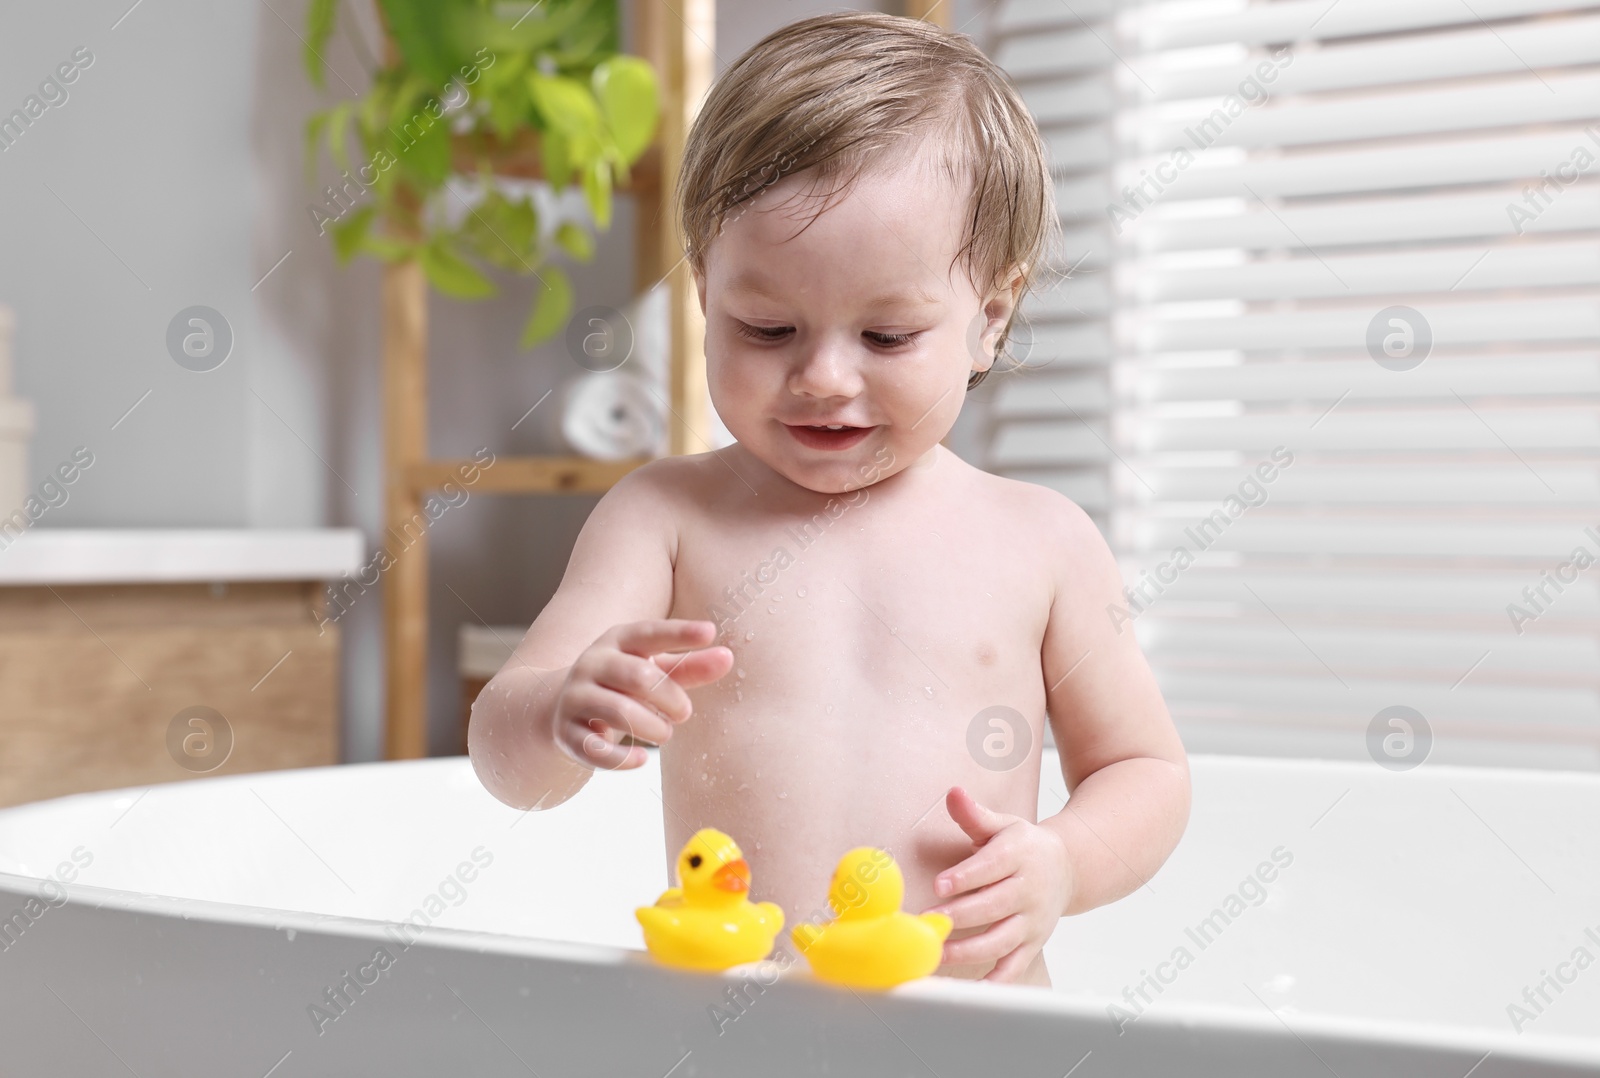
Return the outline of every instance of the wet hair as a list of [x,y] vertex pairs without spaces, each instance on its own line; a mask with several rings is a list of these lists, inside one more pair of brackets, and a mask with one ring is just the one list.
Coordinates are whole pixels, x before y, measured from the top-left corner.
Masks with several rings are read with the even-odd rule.
[[[690,129],[675,192],[675,212],[688,262],[703,277],[710,244],[768,186],[790,174],[813,168],[825,196],[812,221],[870,171],[900,164],[925,144],[934,145],[938,171],[968,197],[957,258],[981,299],[1010,280],[1001,276],[1016,266],[1024,275],[1016,306],[995,347],[996,364],[1004,356],[1023,297],[1037,284],[1061,238],[1047,149],[1036,124],[1010,78],[967,37],[920,20],[870,11],[847,11],[798,20],[767,35],[736,60],[712,87]],[[969,375],[968,390],[983,382],[987,370]]]

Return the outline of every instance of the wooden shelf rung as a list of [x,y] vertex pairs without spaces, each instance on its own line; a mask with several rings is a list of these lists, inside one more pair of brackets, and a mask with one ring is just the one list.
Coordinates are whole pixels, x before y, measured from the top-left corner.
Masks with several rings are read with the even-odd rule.
[[644,457],[615,461],[596,460],[578,456],[542,456],[508,457],[501,456],[485,467],[470,459],[434,459],[412,464],[406,472],[411,490],[420,495],[440,489],[448,480],[462,485],[464,476],[476,469],[479,478],[468,487],[473,492],[499,494],[602,493],[626,474],[652,459]]

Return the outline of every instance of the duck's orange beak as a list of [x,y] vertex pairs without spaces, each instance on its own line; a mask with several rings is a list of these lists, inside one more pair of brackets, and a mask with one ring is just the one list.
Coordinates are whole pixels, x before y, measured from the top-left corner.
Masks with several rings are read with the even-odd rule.
[[713,886],[721,890],[736,893],[748,892],[750,884],[750,870],[748,864],[742,857],[720,867],[713,873],[711,881]]

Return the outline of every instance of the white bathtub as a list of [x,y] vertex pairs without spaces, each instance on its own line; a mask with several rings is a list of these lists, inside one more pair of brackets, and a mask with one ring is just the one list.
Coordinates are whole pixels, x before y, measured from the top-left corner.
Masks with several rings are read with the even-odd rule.
[[[652,901],[666,879],[656,768],[599,777],[577,799],[549,813],[521,814],[492,801],[462,758],[227,777],[70,798],[0,811],[0,917],[0,945],[0,1073],[24,1076],[468,1076],[957,1075],[1118,1076],[1262,1075],[1355,1078],[1490,1078],[1600,1073],[1600,966],[1563,966],[1580,947],[1600,960],[1600,776],[1426,766],[1400,775],[1369,765],[1195,756],[1193,822],[1173,858],[1148,885],[1114,905],[1063,921],[1047,953],[1057,991],[928,979],[882,995],[852,994],[770,966],[716,976],[664,970],[645,958],[632,907]],[[432,896],[442,912],[422,934],[396,927]],[[1561,990],[1535,1012],[1522,996],[1546,971]],[[1048,757],[1042,811],[1060,808],[1060,776]],[[1238,895],[1230,924],[1212,912]],[[1516,1002],[1533,1017],[1515,1023],[1506,1008]],[[348,1004],[328,1000],[339,981]]]

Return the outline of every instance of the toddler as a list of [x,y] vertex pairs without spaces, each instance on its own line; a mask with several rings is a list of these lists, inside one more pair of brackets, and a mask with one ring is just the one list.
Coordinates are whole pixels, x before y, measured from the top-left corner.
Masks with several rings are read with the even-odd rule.
[[[468,751],[486,789],[510,806],[548,809],[576,793],[596,771],[637,767],[659,745],[668,867],[694,830],[711,825],[735,836],[753,869],[754,897],[779,903],[790,926],[825,910],[829,876],[843,852],[861,844],[888,849],[904,869],[907,911],[939,910],[954,919],[940,974],[1049,985],[1041,951],[1059,919],[1123,897],[1150,877],[1172,851],[1188,820],[1187,756],[1136,639],[1109,616],[1124,600],[1119,569],[1094,523],[1074,502],[1049,488],[978,471],[941,445],[965,399],[1004,350],[1016,307],[1059,229],[1044,141],[1008,78],[965,37],[919,21],[864,11],[808,18],[775,31],[737,60],[710,91],[688,137],[676,206],[703,315],[709,396],[737,443],[714,452],[652,460],[604,494],[581,530],[560,587],[472,711]],[[1051,723],[1071,804],[1037,821],[1044,723]]]

